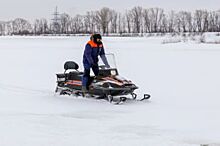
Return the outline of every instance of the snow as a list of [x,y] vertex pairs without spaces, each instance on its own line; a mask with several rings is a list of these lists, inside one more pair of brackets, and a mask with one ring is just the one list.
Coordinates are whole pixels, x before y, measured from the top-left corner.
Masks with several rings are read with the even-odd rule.
[[131,38],[103,37],[106,52],[115,54],[118,69],[121,76],[130,79],[139,86],[138,95],[142,96],[145,92],[151,94],[152,98],[148,101],[141,103],[126,103],[119,106],[110,104],[106,101],[72,97],[74,96],[59,96],[54,94],[56,79],[55,73],[63,72],[63,65],[66,60],[73,60],[78,62],[82,71],[82,57],[84,45],[88,41],[89,37],[84,36],[82,37],[0,37],[0,64],[1,68],[0,79],[0,145],[5,146],[86,146],[90,145],[95,146],[111,146],[115,145],[120,146],[144,146],[148,145],[155,146],[199,146],[202,144],[209,144],[209,146],[216,146],[220,145],[220,113],[219,98],[220,76],[219,61],[220,52],[218,44],[202,44],[190,41],[184,42],[163,44],[165,37],[143,37]]

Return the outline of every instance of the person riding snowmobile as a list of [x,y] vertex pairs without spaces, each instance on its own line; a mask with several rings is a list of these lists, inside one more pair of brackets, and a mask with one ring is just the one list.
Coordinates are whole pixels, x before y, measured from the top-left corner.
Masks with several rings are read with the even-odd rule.
[[94,34],[90,36],[90,41],[86,44],[83,56],[83,60],[84,72],[82,80],[82,92],[85,93],[89,90],[89,85],[90,73],[90,69],[91,67],[93,71],[95,76],[98,76],[99,72],[98,59],[99,54],[101,58],[106,67],[108,68],[110,67],[106,58],[105,53],[105,52],[102,41],[102,36],[99,34]]

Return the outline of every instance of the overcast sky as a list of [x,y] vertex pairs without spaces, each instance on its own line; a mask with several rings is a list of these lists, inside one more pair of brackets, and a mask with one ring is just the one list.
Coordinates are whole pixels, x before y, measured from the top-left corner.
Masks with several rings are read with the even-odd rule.
[[58,10],[60,13],[65,12],[73,16],[77,14],[85,14],[86,11],[94,10],[98,10],[103,7],[107,7],[117,10],[115,11],[123,12],[127,9],[131,9],[135,6],[141,6],[145,8],[156,7],[164,8],[166,11],[171,10],[188,10],[192,11],[196,9],[220,10],[220,0],[89,0],[91,1],[85,0],[0,0],[0,21],[7,21],[19,17],[24,18],[29,20],[33,20],[36,18],[43,18],[50,19],[52,18],[52,14],[56,6],[58,6]]

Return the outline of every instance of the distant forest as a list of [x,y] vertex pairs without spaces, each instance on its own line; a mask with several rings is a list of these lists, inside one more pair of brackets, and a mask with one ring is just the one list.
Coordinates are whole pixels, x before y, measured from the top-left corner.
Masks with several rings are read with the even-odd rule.
[[0,21],[0,35],[47,35],[52,34],[59,35],[82,34],[101,33],[105,35],[127,35],[132,34],[155,33],[178,33],[187,32],[191,33],[216,32],[220,32],[220,10],[213,11],[203,10],[196,10],[192,12],[186,11],[172,11],[166,12],[161,8],[145,8],[138,6],[123,13],[116,12],[115,10],[105,7],[99,10],[95,11],[89,11],[84,15],[77,14],[79,15],[72,16],[66,13],[59,13],[55,11],[53,19],[49,20],[45,19],[46,18],[37,19],[32,23],[22,18],[16,18],[15,20],[4,22],[6,21]]

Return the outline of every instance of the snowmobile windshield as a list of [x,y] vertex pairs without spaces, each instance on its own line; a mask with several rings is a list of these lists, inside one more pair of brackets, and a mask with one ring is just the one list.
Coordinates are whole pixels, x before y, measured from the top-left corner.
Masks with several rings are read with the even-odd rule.
[[[111,68],[117,68],[116,65],[115,58],[114,54],[105,54],[106,59],[108,64],[110,67]],[[106,68],[110,68],[108,67],[107,67],[105,63],[104,63],[102,58],[99,56],[99,63],[98,63],[100,67]]]

